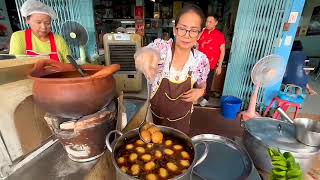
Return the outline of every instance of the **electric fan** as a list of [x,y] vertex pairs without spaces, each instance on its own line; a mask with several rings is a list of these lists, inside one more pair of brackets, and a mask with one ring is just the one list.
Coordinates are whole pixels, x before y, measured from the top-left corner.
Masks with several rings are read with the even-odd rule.
[[255,86],[255,88],[251,96],[249,106],[247,110],[242,112],[239,114],[242,120],[247,120],[260,115],[256,112],[256,106],[257,98],[260,87],[264,87],[263,88],[271,86],[275,84],[280,81],[283,77],[284,73],[285,73],[286,65],[282,57],[281,56],[272,54],[264,57],[257,62],[254,66],[251,72],[251,79],[253,82]]
[[80,56],[80,64],[82,64],[86,63],[85,45],[87,44],[88,40],[88,35],[87,31],[80,23],[73,21],[66,21],[62,26],[61,32],[62,30],[62,35],[69,44],[74,47],[78,47],[79,48]]

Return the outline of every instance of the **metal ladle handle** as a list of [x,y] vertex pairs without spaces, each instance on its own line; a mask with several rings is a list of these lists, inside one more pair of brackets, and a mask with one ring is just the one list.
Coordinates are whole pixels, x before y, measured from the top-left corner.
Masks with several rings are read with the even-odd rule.
[[67,58],[74,67],[80,74],[82,77],[88,76],[87,75],[84,71],[77,63],[74,58],[70,55],[65,56],[67,57]]
[[294,122],[287,114],[281,107],[277,107],[277,109],[276,109],[282,116],[282,117],[286,118],[284,119],[286,120],[292,124],[294,124]]
[[142,126],[147,122],[149,122],[149,121],[147,117],[149,112],[150,100],[151,92],[151,88],[152,84],[147,81],[147,94],[148,92],[146,103],[146,111],[145,116],[142,122],[140,123],[139,128],[139,129],[143,127]]
[[146,111],[145,116],[142,122],[140,123],[139,128],[139,135],[141,140],[146,143],[150,143],[144,139],[141,134],[142,130],[146,123],[147,124],[151,124],[152,126],[156,126],[153,123],[152,116],[153,115],[149,114],[150,103],[151,89],[152,85],[148,80],[147,85],[148,91],[148,95],[146,103]]
[[148,90],[147,104],[146,117],[145,116],[146,122],[149,122],[151,120],[147,118],[149,112],[150,104],[151,91],[152,85],[150,82],[147,82]]

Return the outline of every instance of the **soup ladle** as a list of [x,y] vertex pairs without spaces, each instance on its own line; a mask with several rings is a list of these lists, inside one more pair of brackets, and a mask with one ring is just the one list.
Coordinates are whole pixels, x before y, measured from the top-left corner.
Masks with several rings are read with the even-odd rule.
[[83,69],[79,66],[75,60],[71,55],[68,55],[66,56],[67,58],[78,72],[79,72],[79,74],[83,77],[87,76],[87,75]]
[[147,125],[149,127],[155,127],[157,126],[153,123],[152,118],[153,117],[148,115],[149,111],[151,91],[152,84],[148,81],[147,84],[147,88],[148,94],[146,103],[147,107],[146,105],[147,110],[146,108],[146,113],[144,118],[140,125],[139,126],[139,130],[138,128],[139,135],[141,140],[146,143],[151,143],[147,141],[141,134],[141,132],[145,129],[143,128]]

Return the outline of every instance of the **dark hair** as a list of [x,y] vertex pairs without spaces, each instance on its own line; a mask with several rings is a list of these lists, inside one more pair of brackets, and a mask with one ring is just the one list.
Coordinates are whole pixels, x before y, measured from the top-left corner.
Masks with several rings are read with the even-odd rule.
[[175,26],[177,25],[182,15],[184,15],[186,13],[191,12],[195,12],[201,19],[201,29],[204,28],[205,24],[205,17],[203,12],[200,7],[196,6],[198,5],[191,4],[187,4],[189,5],[185,5],[178,13],[175,19]]
[[303,51],[303,47],[301,41],[300,40],[296,40],[293,42],[292,51]]
[[215,20],[219,22],[220,20],[220,16],[217,14],[209,14],[208,17],[210,17],[210,16],[214,18]]

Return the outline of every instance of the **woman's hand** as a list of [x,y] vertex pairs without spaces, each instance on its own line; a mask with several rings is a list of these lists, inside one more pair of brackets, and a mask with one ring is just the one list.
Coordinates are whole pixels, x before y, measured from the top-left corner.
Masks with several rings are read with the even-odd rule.
[[134,54],[135,61],[135,65],[138,70],[144,74],[148,81],[153,82],[155,78],[158,71],[158,65],[160,58],[159,52],[156,51],[156,50],[149,48],[142,48],[141,50],[137,51],[135,55]]
[[181,97],[183,101],[188,102],[196,103],[197,102],[199,98],[203,96],[205,91],[205,87],[203,90],[203,88],[199,89],[201,88],[193,88],[183,94]]
[[222,67],[220,66],[219,65],[216,69],[215,73],[217,74],[215,75],[220,75],[222,71]]

